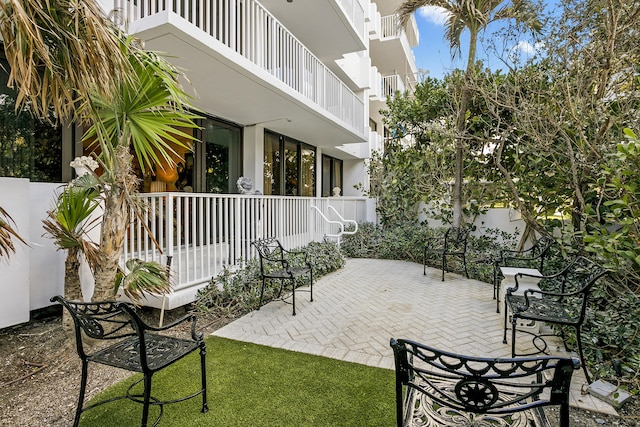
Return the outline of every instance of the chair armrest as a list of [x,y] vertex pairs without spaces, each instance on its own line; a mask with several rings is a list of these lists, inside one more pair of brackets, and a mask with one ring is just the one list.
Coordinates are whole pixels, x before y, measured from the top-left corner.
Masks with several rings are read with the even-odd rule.
[[[294,260],[298,259],[307,266],[311,268],[311,264],[308,259],[308,252],[303,250],[299,251],[293,250],[285,250],[283,249],[284,254],[289,254],[293,256]],[[285,259],[284,261],[283,259],[283,267],[288,270],[290,265],[291,265],[291,262]]]
[[545,291],[537,289],[529,289],[525,290],[523,294],[525,301],[525,305],[521,307],[517,307],[516,311],[520,313],[526,311],[530,306],[530,298],[535,294],[539,294],[541,298],[545,296],[550,297],[558,297],[560,301],[563,297],[570,297],[578,295],[585,292],[585,290],[590,286],[584,286],[579,289],[573,292],[565,292],[567,293],[557,292]]
[[132,318],[136,324],[140,326],[145,331],[160,332],[172,329],[179,325],[191,321],[191,335],[193,339],[197,341],[203,338],[201,333],[196,333],[196,325],[197,319],[194,313],[188,314],[164,326],[160,327],[153,326],[148,324],[141,319],[130,305],[126,303],[118,303],[118,306],[122,307]]
[[425,242],[424,249],[425,252],[429,250],[438,249],[442,249],[444,240],[444,236],[435,236],[431,237],[428,237]]
[[506,289],[506,291],[507,295],[511,295],[511,294],[519,289],[519,280],[517,279],[524,277],[528,277],[541,279],[545,277],[546,276],[524,273],[518,273],[514,276],[515,282],[515,286],[510,287]]

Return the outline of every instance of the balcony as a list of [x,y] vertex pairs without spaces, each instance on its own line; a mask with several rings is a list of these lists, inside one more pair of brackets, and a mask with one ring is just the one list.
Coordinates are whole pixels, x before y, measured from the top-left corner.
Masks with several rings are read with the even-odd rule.
[[333,61],[340,59],[346,53],[361,51],[367,49],[366,41],[368,36],[365,32],[365,12],[359,0],[324,0],[320,1],[296,0],[289,2],[282,0],[260,0],[261,4],[272,14],[310,50],[331,68]]
[[114,7],[119,10],[122,21],[127,23],[128,31],[145,41],[145,48],[167,53],[171,62],[185,70],[193,87],[198,107],[206,112],[243,125],[271,121],[277,118],[290,119],[269,123],[271,129],[317,146],[326,145],[330,140],[340,144],[366,141],[364,102],[294,35],[260,3],[254,0],[230,0],[138,1],[114,0]]
[[376,28],[371,38],[370,45],[370,54],[373,65],[377,66],[379,71],[384,75],[398,74],[417,75],[417,67],[415,63],[415,58],[411,48],[418,44],[418,35],[417,24],[413,15],[407,24],[404,28],[399,27],[397,15],[386,15],[380,19],[379,28]]

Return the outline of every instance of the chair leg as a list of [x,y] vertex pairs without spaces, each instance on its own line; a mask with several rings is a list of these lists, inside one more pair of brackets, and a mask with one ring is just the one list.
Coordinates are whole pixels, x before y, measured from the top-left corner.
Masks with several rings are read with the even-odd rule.
[[515,313],[512,313],[512,321],[511,319],[512,327],[512,334],[511,332],[512,337],[511,348],[511,353],[512,353],[511,357],[516,357],[516,352],[515,348],[516,342],[516,331],[517,319]]
[[310,270],[310,301],[313,302],[313,270]]
[[262,279],[262,284],[261,288],[260,297],[258,305],[257,310],[261,310],[260,309],[262,305],[263,298],[265,286],[265,283],[266,281],[264,277]]
[[426,262],[427,264],[426,257],[427,252],[426,248],[423,251],[423,275],[426,275]]
[[207,392],[206,379],[206,345],[203,340],[200,344],[201,371],[202,396],[202,413],[208,412]]
[[293,311],[292,315],[294,316],[296,315],[295,304],[296,300],[295,299],[295,291],[296,287],[295,278],[291,278],[293,279],[290,279],[292,284],[292,303]]
[[446,260],[446,255],[443,254],[442,259],[442,281],[446,280],[445,279]]
[[149,408],[150,402],[152,377],[153,373],[149,373],[144,375],[144,381],[143,404],[143,411],[142,418],[141,427],[147,427],[148,419]]
[[506,299],[503,307],[504,315],[504,324],[503,344],[507,344],[507,320],[508,322],[507,313]]
[[467,269],[466,256],[464,254],[462,255],[463,261],[464,269],[466,277],[467,278],[469,278],[468,270]]
[[577,328],[576,326],[576,336],[579,355],[583,370],[588,384],[591,384],[592,380],[589,374],[583,352],[581,336],[581,329],[579,325]]
[[88,373],[88,362],[83,360],[81,370],[81,381],[77,407],[73,425],[75,427],[77,427],[79,424],[80,417],[82,413],[84,398],[86,390],[87,377]]
[[[494,300],[497,299],[497,291],[496,287],[497,283],[497,276],[496,267],[494,264],[493,279],[493,298]],[[499,310],[498,311],[499,313]]]
[[560,406],[559,426],[562,427],[569,427],[570,423],[569,414],[569,402],[567,401],[568,402],[563,402]]

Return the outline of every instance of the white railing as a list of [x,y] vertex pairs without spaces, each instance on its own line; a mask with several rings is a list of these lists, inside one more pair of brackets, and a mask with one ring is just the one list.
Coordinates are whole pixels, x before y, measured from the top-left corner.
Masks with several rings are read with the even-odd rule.
[[167,256],[172,256],[172,274],[176,278],[175,291],[205,282],[222,271],[225,266],[238,265],[256,255],[250,242],[261,237],[276,237],[289,249],[304,246],[313,241],[322,241],[324,236],[336,231],[311,211],[311,206],[317,206],[323,211],[334,208],[337,215],[353,219],[360,222],[367,221],[367,199],[350,197],[328,198],[204,194],[200,193],[152,193],[139,196],[146,206],[144,218],[135,218],[131,221],[128,237],[123,250],[123,260],[135,258],[163,263]]
[[364,103],[330,70],[272,15],[256,0],[141,0],[136,1],[114,0],[114,9],[118,10],[123,22],[128,23],[167,11],[176,14],[269,73],[290,87],[329,112],[344,123],[360,133],[364,133]]
[[413,14],[406,23],[405,28],[401,28],[399,25],[398,15],[393,15],[388,15],[381,18],[381,40],[400,38],[404,33],[410,46],[417,46],[419,39],[419,35],[417,27],[417,23]]
[[408,91],[413,92],[414,88],[411,80],[407,78],[403,80],[402,76],[396,74],[392,75],[386,76],[382,78],[382,92],[385,97],[393,98],[396,92],[400,92],[401,94],[408,90]]
[[365,40],[365,17],[364,10],[361,5],[359,1],[355,0],[337,0],[350,22],[352,23],[358,34],[363,41]]

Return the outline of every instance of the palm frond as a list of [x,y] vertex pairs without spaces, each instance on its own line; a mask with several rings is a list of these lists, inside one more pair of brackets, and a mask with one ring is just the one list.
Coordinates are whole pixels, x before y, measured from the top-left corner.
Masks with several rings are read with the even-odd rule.
[[58,198],[56,206],[52,210],[48,212],[48,218],[42,221],[46,233],[53,239],[55,244],[61,249],[77,248],[89,252],[86,248],[89,244],[85,233],[94,226],[99,219],[89,221],[91,215],[98,206],[97,198],[100,196],[93,188],[87,189],[72,187],[66,187]]
[[107,95],[115,78],[121,79],[130,73],[130,66],[118,46],[118,30],[104,15],[96,0],[5,0],[0,3],[0,32],[6,57],[10,67],[8,86],[16,86],[18,93],[16,104],[19,108],[28,106],[38,117],[48,117],[49,107],[53,108],[58,119],[71,118],[82,112],[91,92],[99,91]]
[[25,244],[27,244],[12,226],[12,223],[15,227],[15,223],[9,214],[0,206],[0,257],[9,257],[11,253],[15,253],[15,245],[12,239],[15,239]]
[[127,274],[120,271],[116,278],[114,293],[121,287],[127,297],[134,301],[138,301],[144,298],[145,293],[164,294],[170,292],[170,279],[168,267],[163,266],[156,262],[149,262],[134,258],[126,261]]
[[178,155],[175,151],[174,146],[190,148],[190,143],[196,138],[181,129],[189,129],[198,128],[194,121],[201,117],[193,113],[190,104],[191,98],[182,88],[178,81],[179,72],[163,57],[153,52],[134,50],[130,46],[132,39],[122,40],[123,50],[132,49],[129,60],[136,77],[132,82],[122,82],[113,88],[115,94],[110,98],[105,98],[97,94],[91,98],[92,109],[98,119],[82,138],[86,141],[92,139],[92,146],[100,145],[102,162],[107,165],[106,169],[113,170],[115,163],[114,150],[119,145],[131,146],[143,171],[162,160],[171,164]]

